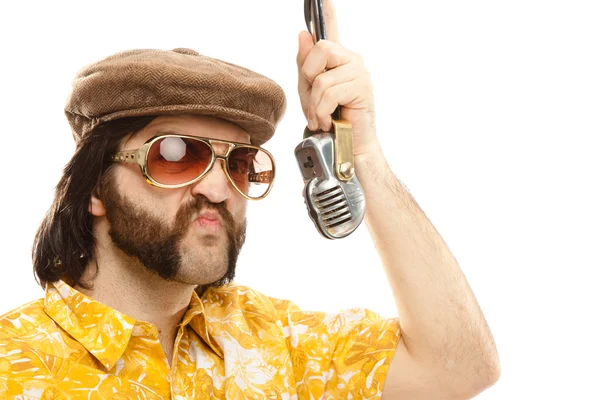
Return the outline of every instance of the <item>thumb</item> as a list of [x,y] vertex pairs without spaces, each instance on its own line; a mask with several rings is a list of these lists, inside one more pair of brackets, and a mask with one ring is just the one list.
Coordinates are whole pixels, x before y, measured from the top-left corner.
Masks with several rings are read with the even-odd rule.
[[302,31],[298,37],[298,54],[296,57],[296,62],[298,65],[298,92],[302,97],[310,87],[310,83],[304,76],[302,72],[302,67],[306,58],[310,52],[314,45],[312,35],[306,31]]
[[297,64],[299,69],[301,68],[308,54],[314,45],[312,35],[307,31],[301,31],[298,37],[299,43],[297,58]]

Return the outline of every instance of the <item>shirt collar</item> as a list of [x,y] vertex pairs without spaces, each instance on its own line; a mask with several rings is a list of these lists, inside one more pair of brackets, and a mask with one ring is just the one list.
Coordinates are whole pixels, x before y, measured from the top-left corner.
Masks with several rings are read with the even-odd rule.
[[213,290],[211,287],[202,297],[202,300],[194,290],[188,310],[184,316],[181,325],[185,325],[189,324],[190,326],[219,357],[224,358],[222,350],[218,344],[209,333],[209,328],[207,324],[206,311],[203,303],[209,302],[210,296]]
[[59,325],[77,341],[82,345],[108,369],[112,368],[124,352],[132,333],[133,327],[136,321],[132,318],[88,297],[70,286],[60,279],[59,281],[47,284],[44,305],[45,312]]
[[[63,281],[60,280],[46,285],[46,290],[44,306],[45,312],[63,329],[90,352],[107,370],[111,369],[124,353],[132,334],[136,320],[81,293]],[[204,316],[204,308],[201,300],[194,291],[190,304],[179,326],[189,325],[220,357],[223,357],[222,351],[208,333]]]

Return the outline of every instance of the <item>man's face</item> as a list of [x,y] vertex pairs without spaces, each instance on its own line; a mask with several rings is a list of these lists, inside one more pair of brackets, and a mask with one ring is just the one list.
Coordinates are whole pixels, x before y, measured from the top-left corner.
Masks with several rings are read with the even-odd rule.
[[[245,219],[246,201],[231,185],[224,172],[221,161],[217,160],[210,172],[200,181],[182,188],[166,189],[155,187],[146,182],[137,165],[117,163],[103,181],[100,191],[110,228],[109,234],[114,244],[129,256],[139,259],[144,266],[166,279],[194,285],[222,284],[233,278],[238,254],[244,241],[246,223]],[[173,133],[249,143],[249,136],[245,130],[229,122],[211,117],[185,115],[158,117],[141,131],[124,139],[119,150],[137,149],[151,137],[165,133]],[[227,145],[215,145],[215,153],[224,154]]]

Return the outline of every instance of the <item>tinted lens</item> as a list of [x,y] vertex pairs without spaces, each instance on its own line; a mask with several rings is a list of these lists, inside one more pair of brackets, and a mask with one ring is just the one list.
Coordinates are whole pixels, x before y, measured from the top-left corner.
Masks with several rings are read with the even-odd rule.
[[258,198],[264,195],[269,189],[274,179],[274,162],[268,153],[256,148],[240,146],[235,148],[229,155],[227,169],[234,183],[240,191],[252,198]]
[[212,153],[211,149],[207,143],[197,140],[178,137],[166,137],[154,142],[150,148],[148,155],[147,166],[149,175],[157,182],[163,184],[174,185],[189,182],[201,175],[207,168],[212,158]]

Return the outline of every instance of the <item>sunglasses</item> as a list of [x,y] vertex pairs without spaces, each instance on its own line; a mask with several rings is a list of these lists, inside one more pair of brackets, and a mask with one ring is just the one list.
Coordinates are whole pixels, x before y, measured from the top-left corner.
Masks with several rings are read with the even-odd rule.
[[[267,196],[272,187],[275,176],[275,164],[273,156],[267,151],[258,146],[242,143],[201,137],[171,134],[166,134],[151,138],[142,145],[139,149],[120,151],[111,156],[111,161],[138,164],[143,175],[149,184],[163,188],[179,188],[196,182],[203,178],[213,167],[217,159],[222,159],[224,163],[223,168],[232,186],[245,198],[251,200],[258,200]],[[227,149],[224,155],[216,154],[213,144],[227,144]]]

